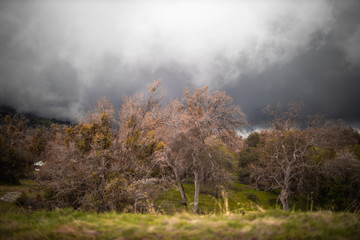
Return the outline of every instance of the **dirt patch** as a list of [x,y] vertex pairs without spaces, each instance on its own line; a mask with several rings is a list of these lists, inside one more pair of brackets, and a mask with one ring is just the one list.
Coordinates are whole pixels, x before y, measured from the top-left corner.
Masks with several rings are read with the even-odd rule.
[[64,225],[66,226],[62,226],[54,231],[56,233],[58,233],[66,235],[74,235],[72,236],[78,235],[79,232],[72,227],[68,226]]
[[85,229],[81,231],[83,234],[83,235],[90,236],[97,236],[100,234],[96,231],[91,229]]
[[95,237],[99,235],[100,234],[96,231],[91,229],[76,229],[70,226],[66,225],[64,225],[54,231],[54,233],[59,234],[75,236],[86,237]]

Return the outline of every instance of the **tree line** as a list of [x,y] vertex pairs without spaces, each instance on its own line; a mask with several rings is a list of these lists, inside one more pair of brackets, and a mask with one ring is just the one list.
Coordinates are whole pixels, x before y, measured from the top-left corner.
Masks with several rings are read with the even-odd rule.
[[[284,210],[289,210],[289,199],[299,196],[338,207],[341,211],[344,207],[359,208],[360,164],[359,134],[353,129],[337,123],[325,121],[319,117],[312,118],[307,127],[299,127],[297,120],[302,104],[295,104],[285,111],[281,111],[280,106],[266,108],[265,112],[272,116],[271,127],[259,133],[252,133],[245,141],[239,134],[240,130],[248,125],[244,114],[239,107],[234,105],[231,97],[220,91],[211,92],[208,88],[190,88],[185,90],[183,98],[174,100],[167,104],[163,103],[159,89],[161,81],[156,81],[149,86],[146,93],[140,93],[124,98],[121,108],[117,110],[106,98],[100,100],[96,108],[77,124],[71,125],[52,124],[51,128],[29,129],[24,127],[25,121],[16,116],[8,117],[1,130],[2,171],[10,173],[2,178],[3,182],[11,178],[14,183],[22,176],[20,169],[30,169],[36,160],[44,163],[40,170],[34,176],[44,189],[47,202],[54,207],[70,207],[101,212],[110,210],[123,211],[151,211],[154,198],[176,184],[179,190],[182,204],[189,204],[182,184],[186,181],[195,185],[193,212],[199,214],[199,192],[206,191],[218,196],[223,188],[227,188],[237,181],[255,186],[260,189],[277,192]],[[12,151],[19,151],[18,158],[14,158]],[[14,163],[23,163],[22,167],[14,167]],[[329,194],[331,199],[324,197],[324,193]]]
[[241,151],[239,164],[241,168],[239,176],[241,180],[251,183],[263,190],[275,190],[279,195],[279,199],[284,210],[289,210],[289,199],[299,198],[328,209],[335,210],[351,210],[356,211],[360,209],[360,134],[352,128],[345,126],[343,122],[326,120],[321,116],[310,116],[306,126],[301,128],[297,119],[303,103],[290,104],[288,110],[282,110],[280,105],[265,108],[264,112],[272,116],[271,128],[258,133],[252,133],[246,140],[245,148]]

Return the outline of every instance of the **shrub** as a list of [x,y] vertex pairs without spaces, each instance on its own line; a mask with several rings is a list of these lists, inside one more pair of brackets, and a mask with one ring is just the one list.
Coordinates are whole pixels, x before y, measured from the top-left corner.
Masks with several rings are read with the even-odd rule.
[[255,132],[254,132],[252,133],[251,133],[245,141],[246,144],[250,147],[256,148],[256,147],[260,141],[260,137],[259,133]]

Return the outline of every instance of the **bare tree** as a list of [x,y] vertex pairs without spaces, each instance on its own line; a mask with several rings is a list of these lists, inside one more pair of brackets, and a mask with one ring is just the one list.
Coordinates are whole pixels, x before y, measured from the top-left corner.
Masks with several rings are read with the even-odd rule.
[[187,171],[190,166],[187,160],[188,156],[187,155],[190,146],[187,141],[187,138],[182,135],[184,134],[181,123],[181,120],[183,112],[183,106],[181,102],[177,100],[174,100],[168,105],[163,109],[162,113],[165,120],[164,124],[159,130],[159,134],[162,138],[166,145],[165,150],[162,157],[165,164],[170,167],[175,177],[175,181],[177,182],[179,189],[181,197],[181,202],[183,205],[187,205],[187,199],[183,185],[183,175],[187,173]]
[[[223,92],[217,91],[213,93],[209,92],[207,87],[200,89],[186,89],[183,101],[175,104],[178,112],[177,119],[175,122],[176,130],[173,137],[175,144],[169,144],[169,146],[177,146],[175,152],[181,153],[181,160],[179,165],[179,160],[175,161],[178,165],[172,164],[175,169],[185,170],[193,175],[195,187],[194,200],[194,206],[193,213],[199,213],[199,202],[200,184],[205,177],[211,175],[215,178],[216,170],[224,168],[226,160],[222,162],[214,155],[214,147],[208,142],[210,138],[214,137],[226,143],[229,143],[236,138],[236,131],[245,124],[245,117],[239,107],[232,105],[232,99]],[[180,181],[179,183],[180,190],[182,193]],[[217,176],[218,177],[224,177],[225,175]],[[180,138],[182,140],[175,140]]]
[[302,105],[301,103],[292,105],[288,111],[282,112],[280,114],[278,106],[274,108],[268,107],[264,110],[269,113],[274,117],[271,130],[266,132],[263,146],[260,147],[261,156],[258,163],[252,165],[252,171],[251,176],[256,182],[256,184],[262,184],[266,190],[275,189],[280,189],[280,193],[279,197],[284,210],[289,210],[289,206],[288,199],[301,184],[304,177],[304,171],[309,167],[307,155],[309,146],[312,146],[312,142],[308,135],[307,131],[303,131],[296,128],[296,118],[298,115]]
[[252,170],[251,177],[255,180],[257,184],[262,184],[266,190],[277,189],[281,189],[279,197],[284,210],[289,210],[288,198],[295,192],[293,192],[301,183],[303,181],[305,169],[309,167],[307,160],[307,151],[311,144],[305,131],[294,129],[284,132],[279,132],[277,131],[269,132],[265,139],[265,143],[261,150],[261,154],[259,160],[256,164],[252,164]]

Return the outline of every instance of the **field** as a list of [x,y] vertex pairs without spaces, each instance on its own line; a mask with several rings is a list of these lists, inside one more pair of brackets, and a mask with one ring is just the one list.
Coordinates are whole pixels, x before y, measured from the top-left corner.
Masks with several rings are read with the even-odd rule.
[[30,212],[23,214],[5,214],[0,217],[0,231],[1,239],[360,239],[360,216],[348,213],[318,212],[291,212],[285,213],[279,210],[260,212],[248,212],[244,215],[240,214],[222,215],[194,215],[186,213],[171,215],[127,214],[108,213],[100,214],[83,213],[69,209],[63,209],[49,212],[43,211]]
[[[225,215],[224,200],[218,200],[210,195],[202,194],[200,197],[202,214],[196,216],[188,212],[191,207],[182,207],[178,202],[178,192],[172,189],[155,202],[159,209],[157,214],[143,214],[125,213],[121,214],[113,212],[98,214],[87,212],[75,211],[71,209],[58,209],[51,211],[35,211],[10,203],[1,202],[0,233],[0,239],[360,239],[360,215],[352,213],[323,211],[295,211],[283,212],[267,202],[275,195],[268,193],[258,192],[243,185],[239,185],[229,193],[229,213]],[[18,186],[0,186],[0,193],[19,190],[24,191],[31,197],[35,197],[37,193],[36,185],[31,182],[25,182]],[[191,203],[191,195],[192,185],[185,185]],[[258,195],[255,202],[248,199],[249,194]],[[167,210],[166,214],[160,213]]]

